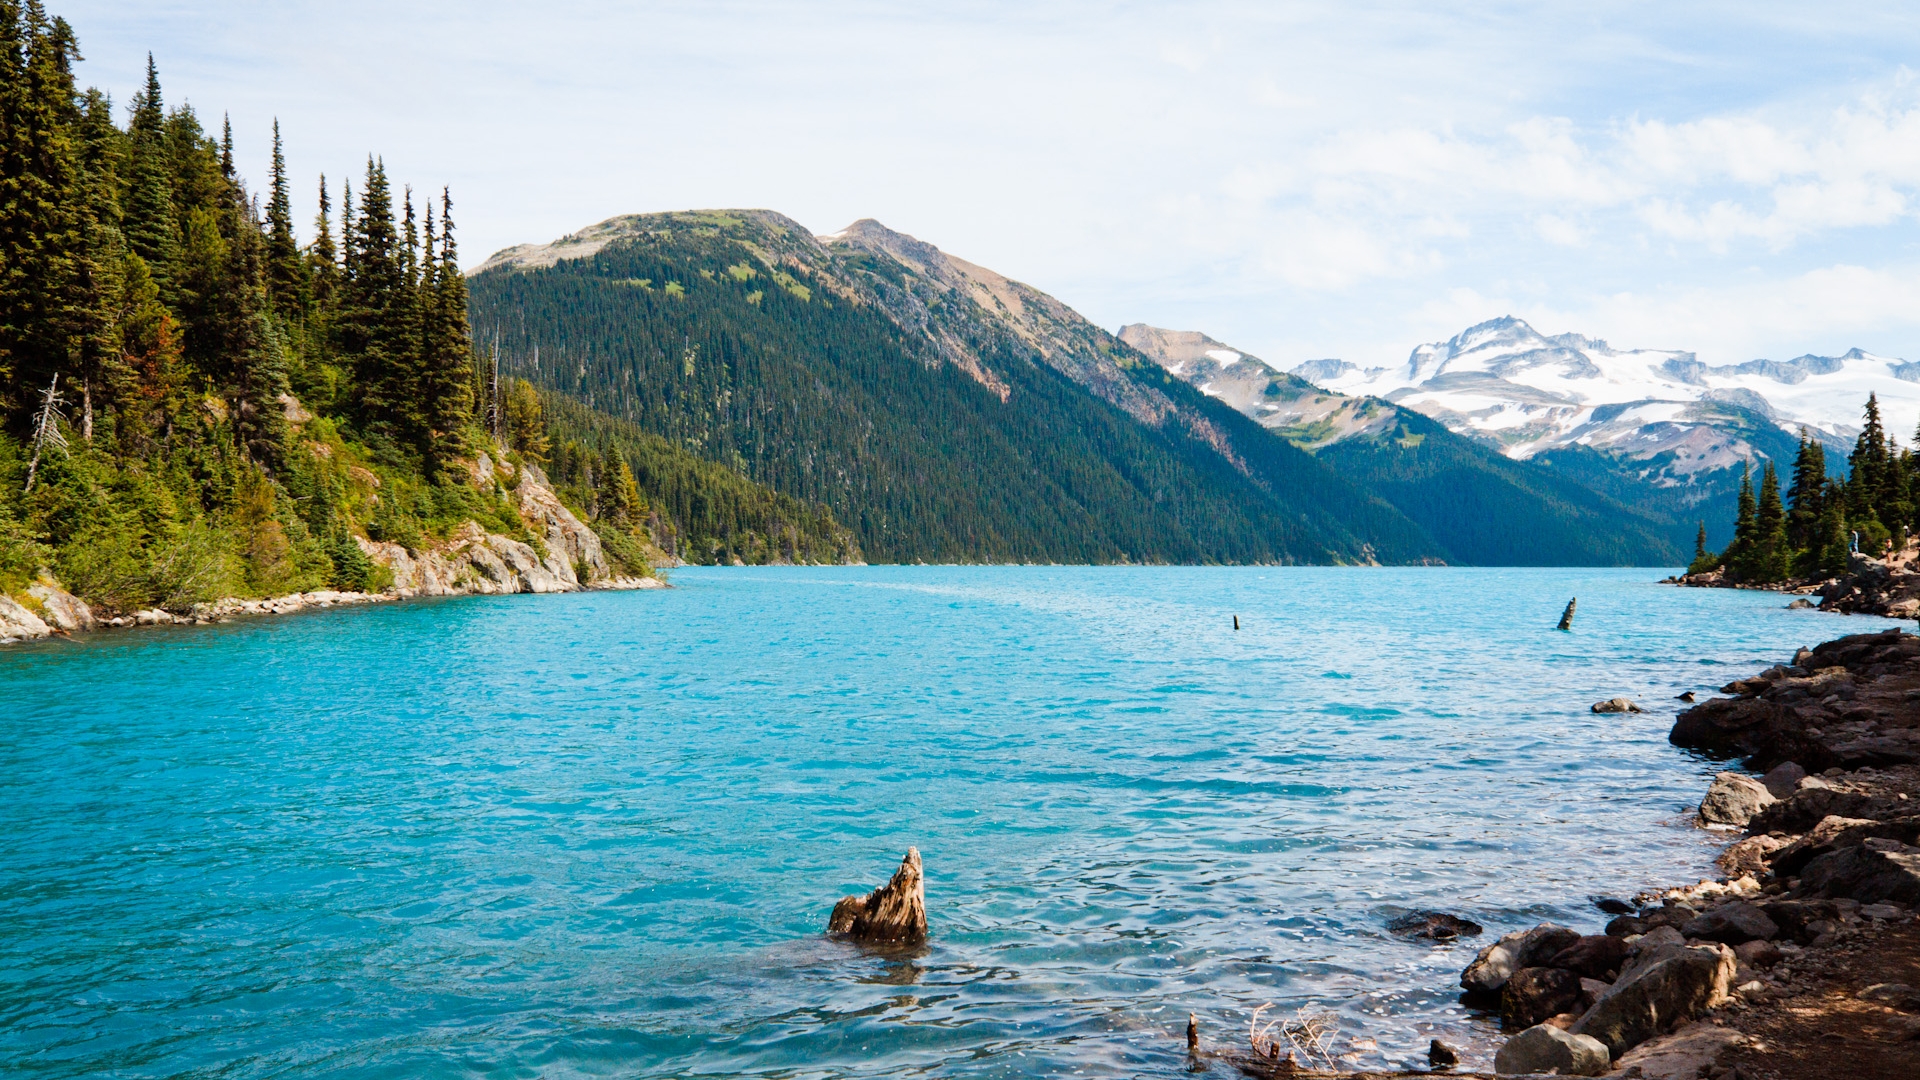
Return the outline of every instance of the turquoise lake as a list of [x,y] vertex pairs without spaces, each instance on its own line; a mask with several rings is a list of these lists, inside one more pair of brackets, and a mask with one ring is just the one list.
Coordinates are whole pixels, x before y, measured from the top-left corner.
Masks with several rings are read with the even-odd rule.
[[[1714,838],[1684,823],[1716,766],[1666,744],[1678,692],[1709,689],[1821,640],[1890,623],[1785,610],[1781,595],[1662,587],[1651,570],[879,567],[678,570],[672,591],[422,601],[193,628],[115,632],[0,651],[0,1074],[36,1077],[1183,1076],[1186,1014],[1214,1041],[1242,1040],[1254,1006],[1337,1012],[1337,1048],[1366,1065],[1423,1062],[1428,1038],[1484,1042],[1494,1029],[1457,1004],[1457,974],[1485,938],[1442,947],[1393,939],[1382,924],[1410,907],[1453,911],[1499,933],[1550,918],[1593,933],[1606,921],[1588,898],[1709,876]],[[882,884],[910,844],[925,857],[931,943],[917,954],[869,953],[821,935],[834,900]],[[1645,715],[1592,715],[1592,701],[1625,694],[1649,706]],[[1571,596],[1580,606],[1571,634],[1551,629]]]

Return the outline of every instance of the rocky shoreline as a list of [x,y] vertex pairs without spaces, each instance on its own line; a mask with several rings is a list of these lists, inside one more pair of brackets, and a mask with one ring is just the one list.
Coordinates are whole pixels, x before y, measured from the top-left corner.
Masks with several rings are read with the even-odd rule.
[[475,487],[509,501],[534,537],[532,543],[486,531],[470,520],[446,538],[414,551],[396,543],[354,538],[369,559],[392,574],[393,586],[379,593],[320,590],[260,599],[229,597],[176,610],[156,608],[102,617],[51,579],[44,577],[25,591],[24,601],[0,593],[0,644],[118,628],[215,623],[246,616],[276,615],[430,596],[651,589],[668,587],[660,577],[615,574],[596,533],[562,504],[538,466],[499,461],[482,452],[468,471]]
[[[1719,772],[1699,804],[1695,824],[1727,835],[1718,878],[1629,898],[1596,897],[1593,932],[1548,923],[1511,933],[1482,948],[1460,977],[1463,1003],[1500,1023],[1506,1036],[1494,1052],[1495,1073],[1456,1070],[1462,1053],[1435,1040],[1427,1069],[1345,1071],[1301,1038],[1204,1047],[1191,1019],[1186,1037],[1195,1070],[1219,1063],[1251,1077],[1602,1076],[1631,1080],[1792,1080],[1844,1076],[1849,1080],[1913,1080],[1920,1075],[1920,638],[1895,629],[1826,641],[1679,713],[1669,738],[1674,745],[1737,760],[1743,769]],[[1442,913],[1418,911],[1388,927],[1395,933],[1444,941],[1478,934],[1481,927]]]
[[[1757,585],[1730,581],[1724,571],[1718,569],[1697,574],[1686,574],[1664,579],[1662,583],[1689,587],[1746,589],[1778,592],[1803,598],[1788,605],[1812,607],[1828,612],[1874,615],[1900,619],[1920,619],[1920,541],[1879,560],[1858,553],[1851,557],[1847,574],[1836,578],[1798,579]],[[1810,598],[1818,596],[1817,604]]]
[[1482,950],[1460,979],[1470,1002],[1498,1011],[1510,1036],[1496,1054],[1497,1073],[1734,1080],[1830,1076],[1838,1054],[1850,1080],[1920,1076],[1920,784],[1920,638],[1892,629],[1831,640],[1722,690],[1731,696],[1703,701],[1678,715],[1669,739],[1677,746],[1739,758],[1745,770],[1720,772],[1698,807],[1700,826],[1726,830],[1732,841],[1717,860],[1724,877],[1603,905],[1618,914],[1596,935],[1548,924],[1508,935]]

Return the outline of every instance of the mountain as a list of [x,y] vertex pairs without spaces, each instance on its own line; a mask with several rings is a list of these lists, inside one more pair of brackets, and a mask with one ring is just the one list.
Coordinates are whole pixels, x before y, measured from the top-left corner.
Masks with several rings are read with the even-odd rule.
[[1509,457],[1543,464],[1642,508],[1682,516],[1705,517],[1712,531],[1730,519],[1741,465],[1764,458],[1789,463],[1802,427],[1827,446],[1830,461],[1843,461],[1857,434],[1867,394],[1877,393],[1891,432],[1909,432],[1920,417],[1920,365],[1854,350],[1837,357],[1802,356],[1789,361],[1756,360],[1734,365],[1706,365],[1688,351],[1621,349],[1577,334],[1543,335],[1519,318],[1506,317],[1481,323],[1444,342],[1421,345],[1400,366],[1364,369],[1339,360],[1314,360],[1295,366],[1291,373],[1333,393],[1379,397],[1434,418],[1451,430],[1497,446]]
[[1324,390],[1296,374],[1280,372],[1258,358],[1199,333],[1134,324],[1121,328],[1119,337],[1177,377],[1255,420],[1276,436],[1316,455],[1321,462],[1379,495],[1428,531],[1447,550],[1450,561],[1487,565],[1666,564],[1681,561],[1694,523],[1630,508],[1580,482],[1534,464],[1505,458],[1494,446],[1454,433],[1426,416],[1375,397],[1345,395]]
[[824,504],[872,561],[1414,562],[1444,560],[1444,548],[1401,512],[1213,398],[1201,394],[1050,296],[867,220],[824,238],[769,210],[734,210],[622,216],[550,243],[503,250],[469,280],[474,332],[508,370],[808,504]]

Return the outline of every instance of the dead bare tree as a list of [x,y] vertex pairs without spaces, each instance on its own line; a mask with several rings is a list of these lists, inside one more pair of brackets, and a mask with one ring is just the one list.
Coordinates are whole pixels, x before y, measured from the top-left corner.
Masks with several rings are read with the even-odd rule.
[[1261,1025],[1262,1014],[1273,1005],[1266,1003],[1255,1009],[1249,1026],[1249,1040],[1255,1058],[1280,1064],[1285,1050],[1284,1062],[1291,1068],[1325,1069],[1330,1072],[1338,1069],[1329,1045],[1337,1029],[1337,1019],[1332,1012],[1314,1010],[1311,1005],[1300,1008],[1292,1019],[1277,1018]]
[[42,407],[36,420],[32,455],[23,495],[31,492],[44,450],[49,446],[56,448],[64,455],[69,447],[59,425],[65,420],[59,406],[63,400],[57,389],[59,375],[55,373],[43,398]]

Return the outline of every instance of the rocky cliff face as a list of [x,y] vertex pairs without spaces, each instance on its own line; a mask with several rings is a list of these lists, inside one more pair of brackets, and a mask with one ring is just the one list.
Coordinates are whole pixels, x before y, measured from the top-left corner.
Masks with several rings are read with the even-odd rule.
[[615,576],[597,535],[557,499],[545,475],[533,464],[516,465],[481,454],[470,473],[477,488],[496,490],[512,500],[521,517],[539,539],[539,546],[485,531],[470,521],[446,540],[416,552],[395,543],[358,539],[361,547],[373,561],[393,572],[393,588],[400,596],[565,592],[591,588],[645,588],[650,580]]
[[0,593],[0,644],[109,627],[215,622],[242,615],[285,614],[304,610],[420,596],[567,592],[591,589],[640,589],[665,587],[659,578],[616,575],[595,532],[562,504],[538,466],[498,461],[482,452],[469,473],[475,486],[511,500],[537,542],[530,543],[486,531],[470,521],[447,538],[415,552],[397,543],[355,539],[371,560],[393,572],[393,583],[385,594],[314,592],[257,600],[228,598],[196,605],[184,612],[153,610],[100,622],[85,603],[46,579],[26,590],[26,603]]

